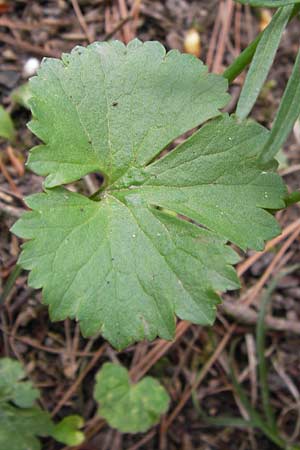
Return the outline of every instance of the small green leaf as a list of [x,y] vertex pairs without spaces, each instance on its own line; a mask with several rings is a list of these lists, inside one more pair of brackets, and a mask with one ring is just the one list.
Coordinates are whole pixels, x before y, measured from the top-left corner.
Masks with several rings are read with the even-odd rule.
[[0,404],[0,448],[4,450],[40,450],[41,448],[40,442],[37,436],[47,436],[51,433],[53,425],[49,414],[43,411],[38,408],[22,409],[17,408],[9,404]]
[[281,7],[289,5],[293,5],[299,3],[300,3],[300,0],[234,0],[237,2],[255,7],[271,7],[269,8],[277,7]]
[[0,104],[0,137],[4,138],[8,140],[13,141],[15,137],[15,130],[13,122],[9,114]]
[[54,426],[51,436],[55,438],[58,441],[69,446],[74,446],[79,445],[83,442],[85,438],[84,433],[79,430],[84,426],[84,421],[82,417],[77,415],[72,415],[64,418],[59,423]]
[[265,30],[258,44],[244,84],[240,96],[237,107],[236,114],[240,119],[246,118],[251,110],[267,77],[269,71],[272,64],[283,33],[293,9],[293,4],[277,11],[267,28]]
[[300,49],[299,49],[292,73],[290,77],[279,107],[268,139],[263,147],[261,154],[261,159],[264,163],[270,160],[275,156],[282,146],[300,114]]
[[10,401],[23,408],[31,407],[39,396],[39,391],[33,387],[31,381],[22,381],[26,376],[26,375],[20,363],[9,358],[0,358],[0,402],[6,401]]
[[126,433],[131,433],[144,432],[159,421],[160,416],[167,411],[169,404],[169,397],[166,391],[157,380],[151,377],[146,377],[136,384],[131,384],[129,378],[128,372],[125,367],[110,363],[105,363],[97,375],[94,396],[96,401],[100,403],[99,414],[106,419],[109,424],[120,431]]
[[[216,314],[216,306],[220,300],[216,292],[239,288],[238,280],[232,265],[238,261],[237,255],[226,244],[228,240],[243,248],[263,249],[264,241],[275,236],[280,230],[273,216],[266,211],[284,207],[285,188],[279,176],[274,173],[275,163],[260,164],[260,150],[268,138],[268,130],[250,121],[239,123],[235,118],[220,114],[218,110],[227,100],[226,82],[221,76],[211,75],[197,58],[174,51],[166,53],[161,44],[134,40],[126,47],[119,42],[96,43],[85,49],[77,48],[61,60],[46,60],[31,83],[33,116],[31,128],[45,143],[32,150],[29,164],[38,174],[47,175],[45,192],[28,197],[27,202],[32,211],[25,214],[12,228],[16,234],[31,241],[25,243],[19,262],[22,267],[30,271],[29,284],[36,288],[43,288],[43,300],[48,304],[52,320],[61,320],[69,317],[79,319],[82,332],[86,336],[101,332],[115,347],[122,348],[137,340],[174,337],[176,316],[200,324],[212,324]],[[97,201],[55,185],[75,180],[92,171],[102,172],[106,181]],[[211,120],[182,144],[162,158],[156,158],[174,138],[209,119]]]
[[15,89],[11,94],[11,99],[16,103],[28,109],[30,109],[30,103],[29,103],[32,96],[29,84],[28,82],[24,84]]

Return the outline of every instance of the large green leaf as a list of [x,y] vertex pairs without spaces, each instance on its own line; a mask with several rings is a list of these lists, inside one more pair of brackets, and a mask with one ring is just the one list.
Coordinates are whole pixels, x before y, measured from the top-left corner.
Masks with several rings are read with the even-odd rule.
[[[226,100],[225,83],[221,76],[209,75],[197,58],[172,51],[166,55],[161,44],[132,41],[127,48],[118,42],[91,45],[86,49],[78,48],[71,55],[64,55],[63,62],[48,59],[32,82],[34,120],[30,127],[47,143],[34,149],[30,158],[30,166],[40,174],[47,175],[45,193],[31,196],[26,200],[33,211],[25,214],[14,227],[13,232],[31,241],[25,244],[20,260],[22,266],[31,271],[29,282],[33,287],[43,288],[44,301],[49,305],[52,319],[59,320],[69,317],[79,319],[85,336],[100,332],[114,345],[120,348],[143,338],[153,339],[157,335],[169,339],[174,335],[175,316],[201,324],[212,324],[219,298],[215,291],[238,288],[238,280],[231,265],[237,262],[237,255],[225,244],[228,240],[244,248],[262,249],[264,241],[279,233],[279,228],[273,216],[265,210],[282,208],[285,191],[280,178],[272,171],[273,163],[262,164],[258,159],[259,152],[268,137],[268,131],[253,122],[240,123],[225,115],[211,121],[182,144],[161,159],[154,158],[175,137],[216,115]],[[55,185],[76,179],[91,171],[99,171],[104,174],[106,182],[98,202]],[[184,221],[184,215],[193,221]]]
[[160,416],[167,411],[169,404],[169,397],[166,391],[157,380],[151,377],[146,377],[136,384],[131,384],[129,378],[128,371],[123,367],[119,365],[110,363],[105,363],[97,375],[94,396],[96,401],[100,403],[99,414],[106,419],[109,424],[120,431],[126,433],[132,433],[143,432],[159,421]]

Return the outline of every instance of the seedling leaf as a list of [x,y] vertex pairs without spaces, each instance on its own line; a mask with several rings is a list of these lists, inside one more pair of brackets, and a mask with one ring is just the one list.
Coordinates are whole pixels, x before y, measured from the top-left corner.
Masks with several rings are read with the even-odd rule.
[[143,432],[159,421],[160,416],[167,411],[169,404],[169,397],[166,391],[157,380],[151,377],[146,377],[136,384],[131,384],[129,378],[128,371],[123,367],[116,364],[106,363],[97,374],[94,395],[96,401],[100,403],[99,414],[106,419],[109,424],[113,427],[124,433],[132,433]]
[[64,418],[59,423],[55,425],[51,434],[56,440],[65,444],[69,446],[74,446],[79,445],[85,440],[84,433],[79,430],[84,426],[84,421],[82,417],[77,415],[72,415]]

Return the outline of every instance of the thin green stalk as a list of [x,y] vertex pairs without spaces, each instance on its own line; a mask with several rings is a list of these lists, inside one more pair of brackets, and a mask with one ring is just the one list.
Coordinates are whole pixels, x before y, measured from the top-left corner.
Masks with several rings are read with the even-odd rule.
[[254,55],[259,42],[260,42],[263,32],[261,32],[250,44],[248,47],[246,47],[228,68],[224,71],[223,76],[227,79],[229,83],[232,83],[238,76],[251,62]]
[[300,191],[294,191],[287,195],[284,199],[286,206],[287,207],[299,202],[300,202]]
[[[286,450],[287,446],[283,439],[279,436],[277,430],[274,430],[267,425],[264,420],[251,405],[244,391],[240,385],[235,374],[231,363],[230,368],[230,372],[232,380],[233,386],[237,394],[239,399],[246,410],[253,425],[258,428],[274,443],[281,448]],[[232,363],[234,359],[235,348],[237,344],[236,340],[232,345],[230,351],[230,357]]]
[[235,0],[240,3],[254,7],[260,7],[277,8],[288,5],[292,4],[299,3],[300,0]]
[[276,429],[276,425],[274,413],[270,401],[270,394],[268,382],[268,373],[267,364],[265,356],[265,338],[266,334],[265,319],[267,308],[267,306],[271,298],[271,296],[278,282],[278,278],[275,278],[270,284],[265,294],[262,299],[260,307],[256,329],[256,344],[258,359],[258,369],[261,392],[263,407],[268,424],[275,433]]
[[[231,84],[238,76],[251,62],[264,31],[262,31],[238,57],[234,61],[224,72],[223,75]],[[290,17],[289,22],[297,15],[300,10],[300,5],[295,5]]]
[[194,408],[202,419],[203,419],[206,424],[218,427],[224,427],[247,428],[253,428],[256,426],[252,422],[238,417],[223,416],[221,417],[209,417],[206,413],[201,407],[200,403],[196,395],[195,389],[192,393],[192,400]]
[[288,82],[278,110],[269,136],[264,146],[261,151],[261,161],[265,163],[273,159],[285,141],[300,113],[300,49],[299,49],[292,73]]
[[22,271],[22,269],[17,263],[14,268],[10,274],[8,279],[6,283],[1,296],[0,297],[0,305],[4,303],[14,285],[17,279]]
[[222,417],[209,417],[203,416],[203,420],[209,425],[211,425],[217,427],[226,427],[241,428],[245,429],[246,428],[253,428],[256,426],[250,422],[250,421],[239,418],[226,416]]
[[[270,401],[270,395],[268,381],[268,372],[265,354],[265,336],[266,332],[265,321],[267,306],[272,294],[281,278],[299,269],[300,265],[298,264],[290,266],[280,272],[272,281],[269,285],[267,290],[262,300],[256,329],[256,343],[258,358],[258,362],[259,380],[260,382],[263,407],[266,417],[268,426],[273,433],[278,434],[274,413]],[[285,449],[294,450],[299,449],[299,447],[294,445],[285,444]]]

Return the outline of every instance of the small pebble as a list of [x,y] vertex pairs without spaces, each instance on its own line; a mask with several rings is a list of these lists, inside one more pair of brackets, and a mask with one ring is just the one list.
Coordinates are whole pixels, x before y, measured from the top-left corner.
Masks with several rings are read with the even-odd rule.
[[40,63],[38,59],[33,57],[31,58],[29,58],[24,65],[23,70],[23,76],[27,78],[33,76],[36,72],[39,67]]

